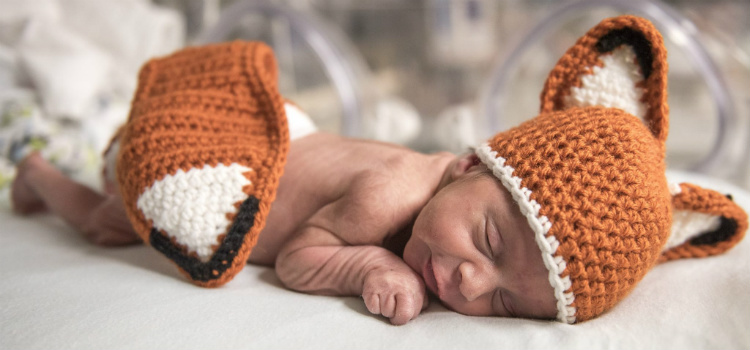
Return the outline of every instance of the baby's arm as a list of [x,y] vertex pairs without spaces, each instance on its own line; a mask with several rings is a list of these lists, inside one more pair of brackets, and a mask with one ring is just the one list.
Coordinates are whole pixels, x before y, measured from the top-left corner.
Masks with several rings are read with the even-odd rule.
[[368,241],[368,236],[375,238],[380,237],[379,233],[389,221],[389,217],[376,214],[379,210],[360,205],[350,195],[344,197],[324,207],[304,224],[295,236],[285,243],[276,261],[276,271],[280,279],[288,288],[315,294],[334,295],[362,295],[369,311],[389,318],[392,324],[401,325],[416,317],[427,304],[424,282],[402,259],[386,249],[375,245],[358,245]]

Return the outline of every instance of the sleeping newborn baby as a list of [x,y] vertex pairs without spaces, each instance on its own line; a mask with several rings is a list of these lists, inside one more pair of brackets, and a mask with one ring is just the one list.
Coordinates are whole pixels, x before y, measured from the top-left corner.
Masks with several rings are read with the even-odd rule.
[[[556,314],[555,302],[543,263],[531,231],[507,192],[473,153],[458,157],[449,153],[423,154],[393,145],[316,132],[292,140],[276,197],[257,243],[249,256],[248,263],[275,266],[279,278],[289,288],[310,293],[333,295],[362,295],[369,311],[389,317],[393,324],[403,324],[417,316],[427,304],[425,285],[451,308],[466,314],[553,318]],[[118,191],[102,196],[67,179],[37,154],[33,154],[21,164],[13,190],[13,202],[17,211],[26,213],[47,207],[64,218],[94,242],[109,245],[135,243],[141,241],[128,220]]]
[[276,67],[271,50],[263,44],[238,42],[186,49],[167,57],[153,60],[143,67],[128,123],[116,135],[105,156],[110,161],[104,172],[109,181],[104,195],[70,181],[35,153],[20,163],[12,194],[14,209],[24,215],[48,209],[62,217],[94,243],[113,246],[144,241],[173,261],[187,278],[200,286],[215,287],[228,282],[247,263],[274,266],[280,280],[290,289],[316,294],[362,296],[369,312],[387,317],[394,324],[404,324],[416,317],[427,304],[427,290],[450,309],[466,315],[556,319],[569,324],[588,320],[614,307],[656,263],[678,258],[709,256],[728,250],[742,238],[747,227],[747,214],[724,195],[689,184],[668,184],[664,175],[664,143],[667,135],[666,56],[660,34],[644,19],[628,16],[603,21],[578,41],[555,66],[545,84],[540,115],[485,142],[470,153],[458,157],[449,153],[422,154],[399,146],[317,132],[302,111],[279,95],[276,84]]

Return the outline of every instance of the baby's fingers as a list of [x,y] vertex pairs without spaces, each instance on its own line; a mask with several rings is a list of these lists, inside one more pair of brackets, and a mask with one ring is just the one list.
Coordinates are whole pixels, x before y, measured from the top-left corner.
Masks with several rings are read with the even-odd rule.
[[385,295],[380,298],[381,304],[381,310],[380,308],[381,313],[384,317],[391,318],[397,313],[397,299],[395,295],[389,294],[391,295]]
[[395,325],[402,325],[415,318],[421,311],[423,303],[422,300],[416,300],[413,297],[401,294],[397,294],[395,297],[395,313],[391,316],[383,315],[389,317],[392,324]]
[[379,314],[389,318],[393,317],[396,313],[397,302],[395,296],[390,294],[381,294],[373,293],[366,297],[365,298],[365,303],[368,310],[369,311],[374,314]]
[[363,299],[364,299],[366,307],[370,313],[378,315],[381,314],[380,297],[378,294],[374,293],[370,294],[367,294],[363,295]]

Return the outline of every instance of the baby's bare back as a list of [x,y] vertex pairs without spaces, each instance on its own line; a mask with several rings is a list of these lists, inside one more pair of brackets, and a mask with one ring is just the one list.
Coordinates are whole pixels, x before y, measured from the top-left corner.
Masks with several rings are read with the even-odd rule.
[[341,243],[355,245],[385,245],[393,241],[398,249],[399,233],[406,234],[417,214],[433,194],[436,176],[435,169],[440,169],[453,155],[445,154],[425,155],[399,146],[372,141],[350,139],[323,133],[316,133],[292,142],[288,158],[276,197],[264,228],[255,247],[250,255],[249,262],[264,265],[273,265],[282,246],[295,231],[321,209],[345,196],[353,199],[354,203],[338,214],[336,219],[356,221],[361,229],[356,233],[348,233],[339,237]]

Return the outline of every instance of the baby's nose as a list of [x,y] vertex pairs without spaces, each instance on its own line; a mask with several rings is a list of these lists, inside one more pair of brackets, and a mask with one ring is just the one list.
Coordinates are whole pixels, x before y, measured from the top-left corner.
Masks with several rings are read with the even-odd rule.
[[497,279],[495,275],[494,271],[486,271],[482,267],[470,262],[464,262],[459,265],[458,271],[459,273],[459,289],[464,298],[469,302],[473,301],[482,296],[493,291],[497,288],[496,283]]

